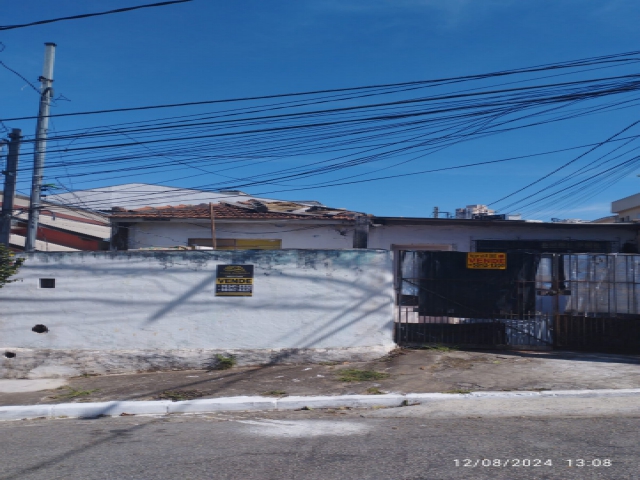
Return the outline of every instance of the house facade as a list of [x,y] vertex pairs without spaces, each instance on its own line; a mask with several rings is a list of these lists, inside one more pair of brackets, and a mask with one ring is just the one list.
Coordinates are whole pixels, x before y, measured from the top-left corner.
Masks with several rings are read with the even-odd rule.
[[489,220],[379,217],[351,211],[304,205],[291,202],[249,202],[213,204],[213,218],[209,205],[198,205],[113,211],[111,215],[113,230],[111,249],[118,250],[188,248],[212,248],[212,226],[214,231],[217,249],[338,249],[361,248],[393,250],[432,250],[468,252],[477,251],[513,251],[575,253],[591,252],[598,253],[637,252],[639,224],[550,223],[504,220]]

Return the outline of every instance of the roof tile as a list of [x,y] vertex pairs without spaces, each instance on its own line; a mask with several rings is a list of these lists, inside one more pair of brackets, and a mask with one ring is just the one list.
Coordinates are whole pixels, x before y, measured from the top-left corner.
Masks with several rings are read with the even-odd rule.
[[[357,212],[334,210],[323,210],[306,213],[295,213],[269,210],[265,212],[256,212],[249,202],[237,202],[244,204],[240,206],[224,203],[213,204],[214,218],[220,219],[323,219],[353,220]],[[152,207],[149,206],[133,210],[114,210],[110,218],[138,218],[145,219],[149,218],[166,219],[210,219],[210,209],[208,204],[200,204],[198,205],[187,205]],[[287,206],[292,204],[288,201]],[[298,207],[303,208],[304,204]]]

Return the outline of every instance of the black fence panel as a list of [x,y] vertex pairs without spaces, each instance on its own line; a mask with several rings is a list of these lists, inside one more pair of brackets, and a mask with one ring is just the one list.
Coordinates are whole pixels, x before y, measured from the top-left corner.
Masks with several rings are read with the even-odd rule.
[[535,310],[535,277],[540,255],[528,254],[507,254],[507,265],[505,270],[475,269],[467,269],[467,253],[459,252],[415,252],[419,277],[413,280],[419,288],[418,296],[419,314],[425,316],[441,316],[475,318],[513,318],[514,313],[527,314]]
[[597,317],[592,317],[569,315],[557,315],[555,320],[554,335],[554,347],[561,349],[629,353],[640,353],[640,322],[637,316]]
[[396,343],[419,344],[446,344],[471,347],[476,346],[488,347],[506,344],[506,329],[505,324],[498,322],[479,322],[464,324],[430,323],[410,323],[398,324],[396,331]]

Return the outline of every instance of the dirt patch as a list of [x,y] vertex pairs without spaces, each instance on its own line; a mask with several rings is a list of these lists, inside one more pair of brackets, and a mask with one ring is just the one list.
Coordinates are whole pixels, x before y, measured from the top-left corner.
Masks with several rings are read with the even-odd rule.
[[[78,377],[68,380],[68,389],[0,394],[0,405],[18,405],[89,401],[130,400],[155,400],[165,392],[179,392],[181,399],[222,397],[245,395],[316,395],[375,394],[375,389],[380,392],[435,393],[459,390],[470,391],[497,391],[626,388],[640,388],[640,356],[572,353],[568,352],[453,351],[445,352],[437,349],[419,350],[403,350],[382,361],[299,365],[276,365],[260,367],[236,367],[226,370],[200,370],[85,377]],[[340,374],[350,370],[381,374],[368,377],[360,377],[355,381],[337,381]],[[197,392],[197,397],[187,394],[181,392]]]

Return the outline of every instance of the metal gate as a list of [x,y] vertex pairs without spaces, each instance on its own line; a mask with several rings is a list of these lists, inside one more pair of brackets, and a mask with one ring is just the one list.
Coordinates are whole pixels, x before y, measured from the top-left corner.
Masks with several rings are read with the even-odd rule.
[[543,254],[507,253],[505,269],[468,269],[467,254],[460,252],[398,251],[396,280],[397,296],[396,341],[400,344],[439,344],[472,347],[507,347],[517,349],[543,349],[560,348],[599,351],[617,351],[640,352],[640,255],[622,254]]

